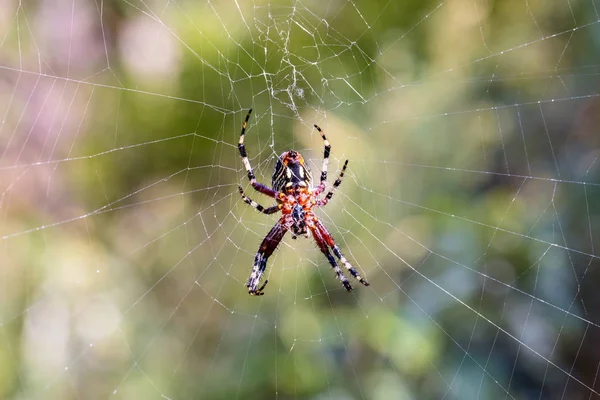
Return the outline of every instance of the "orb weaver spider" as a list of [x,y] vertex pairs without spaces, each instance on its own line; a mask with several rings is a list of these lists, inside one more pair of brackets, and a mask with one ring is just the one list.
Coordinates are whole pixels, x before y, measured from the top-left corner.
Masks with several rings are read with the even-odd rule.
[[246,285],[250,295],[262,295],[268,280],[259,288],[260,280],[266,269],[267,261],[279,244],[287,231],[291,230],[293,240],[302,235],[308,238],[311,233],[320,250],[324,254],[339,280],[348,292],[352,291],[352,287],[328,249],[330,248],[336,256],[353,277],[365,286],[369,286],[368,282],[363,278],[359,274],[344,256],[331,235],[312,211],[313,207],[324,207],[332,197],[335,189],[340,185],[348,164],[346,160],[332,188],[321,200],[317,197],[326,189],[327,171],[331,147],[322,129],[315,124],[314,126],[321,135],[324,145],[324,157],[319,186],[313,189],[311,172],[300,153],[294,150],[290,150],[282,153],[276,163],[272,177],[272,189],[258,182],[249,161],[244,144],[244,140],[246,129],[252,110],[250,109],[243,124],[239,140],[238,148],[251,185],[256,191],[276,200],[277,204],[266,208],[249,198],[239,185],[239,192],[244,202],[261,212],[268,215],[281,211],[282,216],[262,241],[255,258],[252,272]]

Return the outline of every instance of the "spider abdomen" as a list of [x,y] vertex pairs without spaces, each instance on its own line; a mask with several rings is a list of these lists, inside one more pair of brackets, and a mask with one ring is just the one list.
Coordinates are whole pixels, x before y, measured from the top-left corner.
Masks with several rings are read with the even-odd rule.
[[286,192],[290,189],[301,187],[311,188],[312,184],[312,175],[301,154],[294,150],[290,150],[281,154],[275,166],[272,178],[272,186],[274,190]]

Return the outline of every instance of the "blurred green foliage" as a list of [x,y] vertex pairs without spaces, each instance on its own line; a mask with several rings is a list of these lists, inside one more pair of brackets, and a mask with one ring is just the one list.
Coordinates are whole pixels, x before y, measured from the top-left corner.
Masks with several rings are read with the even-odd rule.
[[[596,237],[599,211],[597,113],[599,22],[596,0],[553,1],[493,0],[301,2],[271,0],[248,2],[43,2],[13,2],[0,15],[0,114],[5,115],[0,126],[0,245],[0,398],[339,399],[572,399],[595,398],[599,353]],[[277,219],[256,213],[239,200],[237,184],[248,184],[236,147],[242,120],[251,106],[254,111],[245,143],[259,180],[269,184],[275,158],[291,147],[303,153],[318,177],[323,146],[311,125],[322,125],[333,147],[330,178],[348,157],[350,170],[330,205],[318,213],[349,258],[372,283],[347,295],[334,278],[323,256],[310,241],[286,238],[268,264],[269,284],[262,298],[249,298],[244,287],[259,242]],[[264,205],[269,200],[253,192],[250,196]]]

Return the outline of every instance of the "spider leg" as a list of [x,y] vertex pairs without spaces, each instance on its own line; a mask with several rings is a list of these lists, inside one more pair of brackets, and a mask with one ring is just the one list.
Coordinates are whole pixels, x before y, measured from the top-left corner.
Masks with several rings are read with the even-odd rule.
[[325,135],[325,134],[319,126],[315,124],[314,126],[318,131],[323,139],[324,145],[324,156],[319,186],[314,191],[315,197],[321,193],[325,190],[325,187],[327,179],[327,172],[331,147],[331,146]]
[[275,198],[279,196],[278,192],[258,182],[257,181],[249,160],[247,154],[245,147],[244,142],[245,133],[247,126],[252,110],[251,108],[248,113],[242,126],[238,145],[238,149],[242,158],[242,161],[247,173],[248,178],[253,188],[257,191],[270,197]]
[[256,255],[253,267],[252,272],[246,285],[250,295],[255,295],[259,296],[264,294],[263,290],[268,282],[267,279],[260,288],[258,287],[260,280],[266,269],[267,261],[279,244],[287,231],[287,228],[282,224],[282,220],[277,222],[277,223],[266,236],[263,240]]
[[334,258],[329,251],[326,241],[321,232],[318,228],[315,227],[310,229],[314,239],[323,254],[325,255],[333,269],[337,277],[341,282],[344,287],[348,292],[352,291],[352,287],[337,264]]
[[282,208],[283,204],[280,204],[266,208],[256,202],[248,197],[246,195],[243,190],[241,186],[238,186],[239,192],[244,202],[257,209],[258,211],[268,215],[272,214],[277,212]]
[[335,242],[331,235],[320,221],[315,221],[315,228],[320,234],[323,238],[325,243],[332,248],[333,252],[340,261],[355,279],[365,286],[371,285],[363,278],[360,275],[356,270],[347,260],[343,255],[339,247]]
[[346,160],[338,177],[334,183],[332,188],[326,195],[324,199],[317,200],[317,206],[325,206],[332,197],[333,197],[334,191],[342,182],[342,180],[348,164],[348,160]]

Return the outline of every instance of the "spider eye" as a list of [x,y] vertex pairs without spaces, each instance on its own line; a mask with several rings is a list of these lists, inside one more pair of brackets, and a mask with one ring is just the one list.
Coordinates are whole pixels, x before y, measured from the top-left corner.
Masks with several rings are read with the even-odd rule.
[[292,150],[288,152],[288,156],[293,159],[297,158],[298,153],[296,151]]

